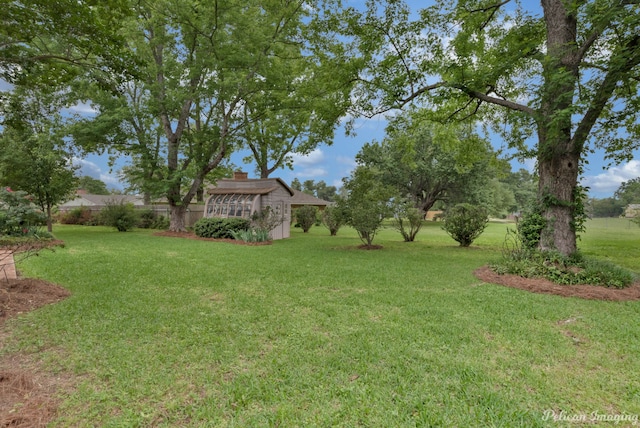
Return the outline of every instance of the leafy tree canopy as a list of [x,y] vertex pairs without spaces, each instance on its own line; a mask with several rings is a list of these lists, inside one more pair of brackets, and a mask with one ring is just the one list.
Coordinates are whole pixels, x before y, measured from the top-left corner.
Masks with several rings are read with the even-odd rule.
[[88,194],[103,195],[107,195],[111,193],[104,182],[98,179],[88,176],[83,176],[78,179],[78,189],[84,189]]
[[[541,0],[541,6],[514,1],[442,0],[413,14],[403,1],[385,2],[368,2],[368,10],[362,14],[352,8],[345,19],[345,34],[359,46],[367,63],[360,76],[356,99],[360,112],[370,115],[416,103],[433,110],[433,118],[440,120],[466,120],[472,116],[482,120],[522,157],[536,157],[538,172],[538,202],[547,221],[540,249],[556,249],[566,255],[574,252],[583,213],[582,202],[583,192],[577,184],[585,153],[599,147],[611,161],[629,160],[640,146],[640,31],[640,8],[637,0],[590,0],[575,2],[560,0]],[[536,138],[533,146],[527,145],[529,136]]]
[[408,114],[400,115],[393,119],[387,129],[387,135],[383,141],[366,144],[356,157],[358,164],[379,172],[381,181],[395,188],[400,195],[413,201],[416,207],[426,213],[438,200],[450,203],[468,202],[481,203],[489,196],[485,187],[496,173],[499,163],[489,143],[464,127],[442,126],[425,119],[424,111],[415,111]]

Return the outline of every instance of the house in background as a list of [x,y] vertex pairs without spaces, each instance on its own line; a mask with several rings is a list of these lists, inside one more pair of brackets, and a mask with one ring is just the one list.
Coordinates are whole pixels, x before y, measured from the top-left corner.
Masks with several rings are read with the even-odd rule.
[[283,217],[283,223],[271,232],[272,239],[281,239],[290,237],[291,213],[291,202],[294,192],[284,181],[278,178],[256,179],[247,179],[247,172],[235,172],[233,179],[219,179],[216,186],[207,189],[208,198],[205,203],[204,217],[234,218],[249,218],[253,214],[269,207],[278,215]]
[[77,192],[77,197],[58,206],[59,211],[66,212],[79,207],[86,207],[94,211],[98,211],[108,205],[113,204],[130,203],[136,206],[143,206],[144,204],[142,197],[130,195],[99,195],[87,194],[81,191]]
[[624,214],[625,218],[631,218],[640,217],[640,204],[629,204],[626,208]]
[[333,205],[333,202],[330,202],[305,193],[301,191],[293,189],[294,194],[291,200],[292,211],[303,206],[313,206],[317,207],[320,211],[324,210],[328,206]]

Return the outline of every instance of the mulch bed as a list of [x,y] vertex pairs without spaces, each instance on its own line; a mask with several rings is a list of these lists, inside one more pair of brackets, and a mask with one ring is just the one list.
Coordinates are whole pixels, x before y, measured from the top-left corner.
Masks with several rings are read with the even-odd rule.
[[476,270],[474,274],[477,278],[485,282],[496,284],[519,289],[535,293],[549,294],[567,297],[574,297],[593,300],[620,301],[640,300],[640,282],[635,283],[629,287],[623,289],[609,288],[600,286],[588,285],[560,285],[545,279],[539,278],[524,278],[516,275],[502,274],[498,274],[491,270],[487,265]]
[[[59,403],[58,392],[61,388],[70,384],[70,380],[41,371],[38,363],[33,361],[28,355],[10,354],[0,358],[0,427],[45,427],[56,415]],[[9,318],[37,309],[45,305],[58,302],[66,298],[70,295],[69,291],[57,285],[39,279],[29,278],[18,279],[0,280],[0,326]],[[3,341],[2,335],[0,335],[0,348]]]
[[[55,418],[59,404],[58,392],[64,388],[69,388],[74,381],[70,378],[64,378],[60,375],[55,376],[40,369],[40,364],[27,354],[8,354],[0,358],[0,427],[45,427]],[[32,311],[48,304],[56,303],[70,296],[70,292],[62,287],[40,279],[30,278],[4,279],[0,278],[0,328],[7,319]],[[45,241],[5,247],[14,253],[23,253],[65,245],[62,241]],[[0,349],[4,341],[4,333],[0,330]]]

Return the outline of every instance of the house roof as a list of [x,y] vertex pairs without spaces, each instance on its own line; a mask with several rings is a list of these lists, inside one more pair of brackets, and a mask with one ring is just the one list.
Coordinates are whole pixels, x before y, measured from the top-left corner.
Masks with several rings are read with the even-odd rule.
[[293,205],[306,205],[323,206],[327,206],[333,204],[330,202],[294,189],[293,191],[294,193],[290,203]]
[[217,195],[224,194],[266,194],[272,191],[277,189],[276,185],[271,187],[257,188],[253,189],[247,188],[247,189],[228,187],[219,187],[208,189],[207,193],[212,195],[217,194]]
[[294,192],[284,181],[279,178],[267,178],[265,179],[222,179],[218,181],[217,186],[208,189],[207,193],[211,195],[216,194],[267,194],[281,187],[285,189],[293,197]]
[[143,200],[139,196],[127,195],[105,195],[83,194],[84,195],[79,195],[75,198],[60,205],[61,206],[103,206],[115,203],[132,203],[135,205],[143,205]]

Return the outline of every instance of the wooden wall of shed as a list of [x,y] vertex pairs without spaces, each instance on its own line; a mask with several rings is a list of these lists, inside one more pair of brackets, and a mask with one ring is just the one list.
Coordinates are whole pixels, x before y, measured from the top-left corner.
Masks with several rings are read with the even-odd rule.
[[261,205],[258,210],[264,209],[267,206],[275,207],[280,203],[282,206],[282,212],[284,219],[283,223],[278,227],[272,231],[272,239],[282,239],[290,237],[291,215],[291,206],[290,202],[291,196],[287,190],[281,187],[280,187],[267,194],[261,196]]

